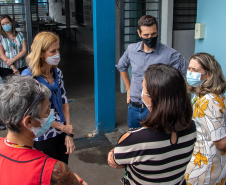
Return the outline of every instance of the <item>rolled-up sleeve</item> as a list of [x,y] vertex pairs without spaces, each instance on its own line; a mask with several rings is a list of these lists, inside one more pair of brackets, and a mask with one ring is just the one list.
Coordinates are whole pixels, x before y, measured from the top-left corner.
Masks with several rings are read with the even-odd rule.
[[121,72],[123,72],[127,71],[129,66],[130,66],[130,61],[128,56],[129,50],[128,52],[129,46],[122,56],[119,61],[118,65],[116,65],[117,69]]
[[174,67],[180,71],[184,78],[186,77],[187,67],[188,67],[188,63],[185,59],[180,53],[176,52],[174,54],[173,52],[170,59],[170,63],[172,67]]

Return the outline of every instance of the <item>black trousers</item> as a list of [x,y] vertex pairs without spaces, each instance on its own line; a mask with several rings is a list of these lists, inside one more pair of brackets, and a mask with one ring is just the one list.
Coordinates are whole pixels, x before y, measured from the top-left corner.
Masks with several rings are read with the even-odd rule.
[[65,142],[65,138],[66,134],[65,133],[61,133],[63,134],[57,135],[57,136],[46,140],[40,141],[35,141],[34,143],[34,147],[38,150],[39,150],[53,158],[61,161],[67,164],[68,164],[68,160],[69,156],[68,154],[65,154],[66,150]]
[[[4,79],[6,76],[13,75],[13,70],[11,69],[5,68],[1,68],[0,66],[0,76]],[[18,69],[20,73],[25,69],[28,67],[22,67],[24,68],[20,68]]]

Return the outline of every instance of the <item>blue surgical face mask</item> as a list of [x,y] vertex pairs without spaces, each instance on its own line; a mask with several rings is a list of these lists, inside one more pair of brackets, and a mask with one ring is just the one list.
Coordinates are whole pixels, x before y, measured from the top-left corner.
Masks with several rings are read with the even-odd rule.
[[186,78],[188,84],[193,87],[197,87],[203,83],[205,81],[201,81],[201,74],[206,74],[204,73],[199,73],[195,72],[187,71]]
[[12,28],[11,24],[6,24],[8,25],[3,25],[2,27],[5,32],[10,32]]
[[51,126],[53,121],[54,121],[54,111],[52,108],[49,115],[47,118],[35,118],[36,120],[40,122],[41,126],[42,127],[31,127],[32,132],[34,133],[35,137],[39,137],[43,135],[48,131]]

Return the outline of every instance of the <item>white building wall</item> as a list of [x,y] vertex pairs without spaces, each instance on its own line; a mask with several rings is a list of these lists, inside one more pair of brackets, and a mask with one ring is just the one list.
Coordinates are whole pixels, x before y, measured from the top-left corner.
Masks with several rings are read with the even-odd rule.
[[187,61],[189,61],[190,57],[194,54],[195,46],[195,41],[194,37],[195,31],[193,30],[177,30],[173,31],[173,48],[175,49],[182,54]]
[[187,61],[190,59],[191,55],[195,54],[194,53],[195,43],[194,34],[194,30],[173,30],[173,16],[174,0],[166,0],[162,1],[161,30],[161,41],[162,43],[168,45],[166,46],[172,47],[182,54]]
[[173,33],[173,5],[174,0],[165,0],[163,1],[162,2],[161,22],[161,42],[166,45],[170,47],[172,47],[172,43],[173,41],[172,37]]
[[66,16],[64,15],[62,15],[62,9],[65,10],[65,0],[62,0],[60,3],[59,1],[55,2],[55,0],[49,0],[49,14],[52,19],[53,20],[60,23],[66,24]]

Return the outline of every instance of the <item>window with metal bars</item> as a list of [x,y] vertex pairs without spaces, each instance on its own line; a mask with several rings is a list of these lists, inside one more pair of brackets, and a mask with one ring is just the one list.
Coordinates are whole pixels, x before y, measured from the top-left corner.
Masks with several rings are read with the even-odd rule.
[[174,0],[174,8],[173,25],[173,29],[176,30],[194,30],[195,28],[196,19],[197,11],[197,0]]
[[155,16],[157,20],[159,25],[159,33],[161,32],[160,29],[160,20],[161,4],[161,0],[120,0],[120,4],[116,0],[116,4],[120,11],[120,34],[121,32],[120,39],[120,50],[121,56],[130,43],[134,43],[140,41],[140,38],[137,33],[137,23],[140,17],[144,15],[150,15]]
[[48,0],[38,0],[38,11],[39,17],[40,19],[44,19],[44,17],[45,17],[48,12],[49,14],[49,4]]
[[93,15],[92,0],[77,0],[75,4],[76,10],[75,9],[76,15],[76,21],[78,25],[83,25],[83,24],[87,25],[92,26],[93,22]]
[[0,16],[4,15],[8,15],[13,19],[14,19],[17,32],[18,31],[24,32],[24,33],[26,37],[26,33],[25,10],[25,5],[23,0],[0,0]]

